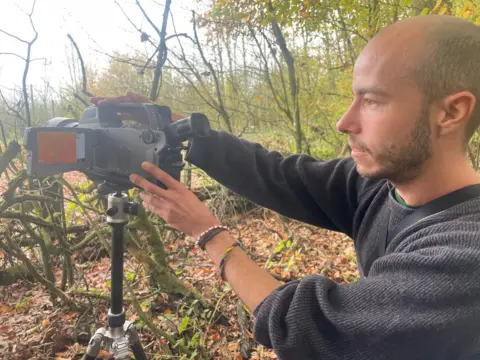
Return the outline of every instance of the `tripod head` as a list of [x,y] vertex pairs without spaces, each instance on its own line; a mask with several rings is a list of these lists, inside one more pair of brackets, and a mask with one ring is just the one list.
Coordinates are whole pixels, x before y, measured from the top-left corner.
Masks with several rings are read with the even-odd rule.
[[123,225],[128,223],[130,219],[130,215],[134,216],[138,216],[138,210],[139,206],[137,203],[128,201],[128,195],[121,191],[115,191],[108,196],[108,206],[106,211],[107,219],[107,223],[110,225],[114,225],[119,224]]

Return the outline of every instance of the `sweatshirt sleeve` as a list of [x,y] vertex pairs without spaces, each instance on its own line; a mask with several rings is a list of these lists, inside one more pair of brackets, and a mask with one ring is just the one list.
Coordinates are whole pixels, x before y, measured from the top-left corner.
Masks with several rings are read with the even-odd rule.
[[207,174],[232,191],[263,207],[268,208],[285,216],[314,225],[352,235],[352,220],[358,204],[357,197],[359,190],[360,178],[357,173],[351,158],[342,158],[326,161],[320,161],[309,156],[300,154],[283,157],[279,152],[267,150],[260,145],[221,131],[212,131],[208,137],[194,137],[185,160],[204,170]]
[[311,276],[299,281],[287,283],[270,294],[254,311],[255,320],[254,337],[257,342],[269,348],[273,348],[280,359],[320,359],[324,360],[351,359],[400,359],[473,359],[472,350],[480,351],[478,347],[480,330],[480,250],[474,243],[478,241],[478,225],[476,231],[464,231],[458,236],[439,234],[426,237],[411,246],[412,250],[389,254],[375,261],[368,278],[352,284],[338,284],[323,276]]

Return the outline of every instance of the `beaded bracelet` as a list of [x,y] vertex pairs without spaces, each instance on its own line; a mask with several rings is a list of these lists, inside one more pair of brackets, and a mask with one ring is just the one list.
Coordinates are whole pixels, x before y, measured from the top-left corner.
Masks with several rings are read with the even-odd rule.
[[236,242],[226,249],[224,255],[223,255],[219,265],[220,271],[220,276],[223,281],[225,281],[225,273],[224,275],[225,270],[224,268],[225,264],[225,260],[228,254],[237,246],[239,246],[242,250],[246,251],[246,249],[244,245],[239,241],[236,241]]
[[216,235],[222,231],[230,231],[230,229],[226,226],[220,225],[216,225],[209,228],[200,234],[199,238],[198,239],[198,243],[199,247],[203,250],[205,250],[205,247],[206,243]]

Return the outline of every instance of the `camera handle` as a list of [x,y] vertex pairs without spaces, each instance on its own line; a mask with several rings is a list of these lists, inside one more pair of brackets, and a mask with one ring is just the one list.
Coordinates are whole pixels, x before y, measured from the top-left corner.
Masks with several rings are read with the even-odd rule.
[[138,334],[133,323],[126,320],[123,304],[124,229],[125,226],[129,221],[130,214],[134,216],[138,215],[138,204],[128,201],[128,196],[120,191],[108,195],[107,222],[112,227],[112,247],[111,270],[111,299],[110,308],[107,316],[108,320],[108,329],[103,327],[98,329],[90,340],[83,360],[95,360],[102,346],[106,345],[113,354],[115,360],[131,360],[129,352],[132,351],[136,360],[148,360],[140,342]]

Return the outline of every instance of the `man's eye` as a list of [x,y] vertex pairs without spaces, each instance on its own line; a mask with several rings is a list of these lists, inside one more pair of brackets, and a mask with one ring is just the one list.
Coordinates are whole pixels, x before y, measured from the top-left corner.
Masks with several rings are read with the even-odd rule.
[[369,105],[373,105],[377,104],[377,101],[370,99],[364,98],[363,100],[364,104]]

